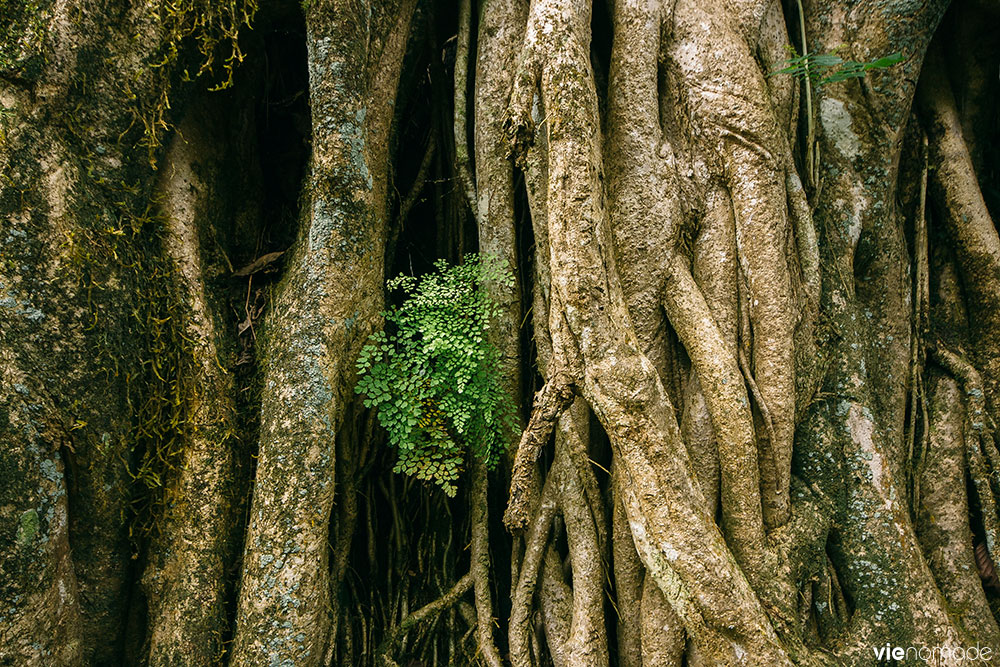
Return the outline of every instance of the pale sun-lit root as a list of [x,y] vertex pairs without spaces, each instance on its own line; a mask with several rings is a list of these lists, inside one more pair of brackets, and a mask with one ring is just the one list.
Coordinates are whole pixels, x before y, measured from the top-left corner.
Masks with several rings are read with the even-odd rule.
[[[662,142],[659,132],[656,59],[660,15],[648,7],[624,5],[617,15],[618,30],[612,52],[617,56],[612,74],[617,93],[611,99],[608,159],[611,164],[610,195],[611,223],[624,276],[635,275],[636,287],[623,284],[631,313],[648,308],[640,280],[663,294],[667,315],[691,358],[712,422],[720,466],[723,521],[731,550],[752,579],[762,568],[764,531],[762,522],[756,446],[749,403],[734,355],[735,305],[717,297],[716,306],[731,334],[728,342],[723,338],[687,263],[675,246],[679,232],[680,216],[675,199],[670,194],[673,166],[668,145]],[[722,248],[722,268],[716,281],[727,282],[735,275],[735,248],[726,254],[727,231],[718,229],[730,217],[724,193],[719,192],[705,229],[717,239],[712,245]],[[647,272],[639,279],[638,272],[648,262],[655,262],[663,287]],[[712,457],[703,455],[694,468],[711,466]],[[706,284],[714,288],[716,284],[705,275]],[[701,475],[711,479],[711,468]],[[717,296],[724,288],[711,290]],[[689,448],[690,454],[702,454]]]
[[[613,165],[609,184],[611,223],[623,275],[633,275],[647,263],[656,262],[663,287],[647,274],[641,277],[662,295],[668,317],[692,361],[712,420],[720,465],[723,523],[732,552],[751,577],[761,571],[764,535],[752,414],[734,354],[735,318],[734,306],[717,297],[717,308],[730,330],[730,340],[725,341],[685,260],[676,247],[680,217],[676,201],[670,194],[672,167],[669,146],[661,140],[657,116],[656,58],[660,15],[648,7],[624,5],[617,15],[618,30],[612,52],[617,56],[612,74],[617,93],[611,99],[608,161]],[[721,282],[735,274],[735,251],[725,254],[726,233],[716,222],[729,218],[726,198],[719,192],[706,229],[720,238],[716,245],[722,248]],[[637,275],[635,288],[625,290],[631,314],[648,307]]]
[[665,291],[665,301],[668,314],[696,369],[712,419],[719,451],[723,524],[730,548],[750,578],[762,575],[764,568],[764,532],[759,479],[756,473],[758,456],[754,441],[753,422],[746,390],[737,361],[729,351],[683,259],[676,256],[670,262],[670,276]]
[[[772,664],[788,664],[764,613],[709,514],[681,438],[671,406],[655,369],[640,352],[629,322],[611,248],[611,239],[599,185],[601,154],[597,131],[597,102],[588,55],[590,8],[586,3],[550,0],[534,4],[529,21],[561,37],[544,43],[540,83],[549,126],[547,207],[553,293],[558,293],[564,320],[583,366],[582,392],[607,432],[623,468],[625,506],[636,545],[645,566],[703,652],[725,662],[745,652]],[[514,138],[524,133],[513,127]]]
[[788,199],[788,209],[795,235],[799,264],[801,268],[805,292],[807,298],[805,319],[814,320],[818,314],[821,290],[820,258],[817,235],[806,194],[798,173],[792,168],[787,168],[785,186]]
[[524,529],[529,521],[528,506],[535,468],[535,463],[541,448],[547,441],[556,425],[559,418],[572,403],[574,396],[574,389],[571,377],[564,372],[557,372],[550,378],[536,395],[531,417],[527,426],[523,432],[515,457],[510,489],[510,496],[504,518],[504,523],[510,531],[518,531]]
[[[572,614],[572,592],[562,579],[561,565],[549,541],[549,532],[558,508],[557,467],[551,467],[542,490],[539,472],[535,469],[525,481],[522,504],[531,518],[530,529],[525,533],[514,536],[511,576],[512,588],[512,608],[508,628],[511,663],[530,665],[533,658],[541,655],[542,633],[551,657],[557,665],[564,661],[565,645]],[[546,377],[553,366],[553,344],[548,322],[551,294],[548,273],[548,246],[545,225],[545,141],[543,128],[535,136],[526,158],[532,165],[525,179],[535,241],[535,270],[532,282],[533,326],[539,368]],[[529,627],[536,589],[540,589],[539,610],[543,619],[540,626]],[[538,467],[537,459],[543,442],[537,442],[535,454],[515,463],[512,473],[518,465]],[[554,430],[561,414],[552,414],[552,422],[547,428]],[[551,390],[552,385],[547,383],[538,394]],[[532,420],[540,414],[533,411]],[[573,396],[565,396],[570,403]],[[545,440],[552,435],[548,430]]]
[[670,606],[652,578],[647,576],[644,580],[641,598],[640,625],[642,665],[648,667],[663,665],[665,667],[680,667],[686,648],[684,627],[680,619]]
[[554,667],[570,667],[575,664],[570,659],[570,647],[568,643],[571,635],[571,622],[574,604],[574,593],[565,580],[561,561],[558,553],[550,542],[543,560],[542,569],[539,575],[540,583],[538,606],[541,614],[548,654],[552,660]]
[[[736,354],[738,325],[737,256],[732,207],[728,192],[720,184],[712,184],[706,195],[704,214],[700,221],[697,234],[692,241],[692,273],[730,354]],[[719,491],[719,455],[708,408],[696,369],[692,369],[691,378],[686,388],[684,408],[681,421],[682,432],[699,474],[705,494],[713,514],[718,503]]]
[[[788,46],[793,43],[787,27],[783,3],[766,0],[763,16],[756,42],[756,52],[764,72],[770,72],[781,68],[788,57]],[[794,77],[769,76],[766,81],[781,133],[789,137],[795,137],[799,120],[800,92],[804,86]],[[753,44],[753,34],[749,36]]]
[[795,419],[798,424],[822,385],[824,368],[817,340],[822,284],[818,238],[809,203],[801,180],[794,168],[789,167],[786,171],[785,187],[788,199],[788,210],[792,229],[794,233],[795,259],[790,262],[799,269],[792,272],[792,276],[798,305],[794,344],[796,377]]
[[540,568],[548,547],[548,541],[553,519],[556,514],[558,502],[558,490],[550,475],[542,489],[538,506],[532,517],[530,526],[525,536],[525,547],[518,579],[512,593],[512,603],[508,631],[510,658],[512,665],[531,665],[531,634],[530,624],[533,598],[538,585]]
[[696,470],[697,476],[710,513],[714,516],[718,508],[720,485],[719,454],[710,414],[697,372],[693,368],[685,388],[683,407],[680,422],[681,432]]
[[660,28],[660,13],[657,7],[625,3],[614,12],[615,28],[609,77],[608,128],[603,149],[607,166],[609,209],[613,214],[611,224],[619,279],[640,348],[666,384],[674,371],[660,296],[664,277],[662,255],[671,237],[676,235],[674,216],[679,208],[675,184],[670,178],[674,167],[671,147],[664,142],[658,119],[657,78],[657,50]]
[[620,465],[613,454],[612,465],[612,557],[615,582],[618,650],[622,667],[642,667],[641,635],[640,628],[641,601],[643,589],[643,567],[635,548],[621,496]]
[[566,418],[571,421],[565,424],[561,419],[556,433],[565,435],[568,454],[572,465],[579,479],[580,489],[595,532],[597,554],[604,565],[608,564],[610,556],[609,528],[608,523],[609,517],[590,455],[589,446],[593,435],[590,430],[590,413],[585,401],[578,397],[567,411]]
[[565,524],[572,575],[572,619],[566,645],[567,664],[581,667],[607,664],[608,658],[607,640],[604,625],[604,587],[606,558],[603,553],[596,518],[603,522],[603,510],[600,517],[595,517],[582,477],[589,473],[589,460],[581,467],[572,450],[579,450],[589,437],[587,405],[578,398],[560,420],[556,434],[556,457],[551,474],[557,474],[560,508]]
[[786,170],[785,183],[791,227],[794,232],[795,260],[792,264],[798,266],[798,273],[793,271],[793,281],[796,285],[796,292],[798,307],[794,344],[796,375],[795,419],[798,424],[823,382],[823,368],[816,336],[819,320],[822,283],[818,237],[809,203],[800,177],[791,164]]
[[489,667],[498,667],[502,664],[493,638],[494,616],[490,582],[490,563],[488,521],[487,472],[483,463],[477,461],[473,465],[471,499],[471,528],[472,534],[470,571],[474,578],[475,603],[477,619],[477,635],[478,645],[484,660]]
[[[673,12],[673,39],[663,45],[670,68],[707,146],[713,141],[733,203],[739,261],[747,280],[753,333],[751,363],[760,391],[770,411],[774,425],[775,442],[763,441],[762,478],[774,488],[763,492],[765,522],[771,528],[785,524],[789,515],[789,487],[795,404],[794,359],[795,308],[785,247],[788,222],[784,172],[790,163],[787,139],[781,134],[769,100],[767,85],[744,35],[721,2],[678,2]],[[777,470],[770,470],[772,460],[777,462]]]
[[786,523],[790,511],[788,495],[794,427],[794,320],[790,280],[784,250],[784,211],[780,211],[774,227],[763,222],[771,212],[770,207],[753,210],[745,210],[751,189],[771,191],[770,202],[780,201],[783,207],[785,199],[780,187],[768,188],[757,176],[767,168],[756,153],[739,146],[733,152],[749,159],[739,168],[741,175],[753,178],[742,185],[748,189],[733,187],[733,200],[737,203],[737,241],[741,263],[748,285],[749,312],[753,326],[752,367],[762,400],[770,414],[771,429],[762,446],[761,464],[762,468],[764,516],[770,528]]
[[227,570],[234,534],[235,517],[232,486],[235,401],[231,374],[219,363],[224,351],[217,346],[223,338],[216,324],[222,319],[208,301],[200,239],[204,229],[212,225],[213,183],[222,164],[219,148],[210,137],[213,110],[203,107],[188,113],[168,151],[160,185],[161,205],[166,222],[165,246],[177,278],[178,300],[188,305],[182,323],[185,338],[191,341],[191,365],[181,370],[188,375],[183,382],[195,392],[191,416],[185,429],[182,454],[171,493],[171,501],[150,546],[150,558],[142,579],[150,613],[149,662],[153,665],[169,664],[175,655],[184,654],[197,663],[208,664],[220,655],[226,623]]

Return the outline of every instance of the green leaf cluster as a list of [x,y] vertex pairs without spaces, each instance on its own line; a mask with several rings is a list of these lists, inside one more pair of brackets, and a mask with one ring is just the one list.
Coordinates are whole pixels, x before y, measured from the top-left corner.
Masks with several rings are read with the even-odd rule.
[[487,341],[487,328],[499,312],[499,306],[488,297],[486,283],[513,285],[513,277],[504,262],[493,257],[470,254],[461,265],[449,266],[442,259],[435,263],[436,270],[419,278],[402,275],[388,282],[389,290],[400,290],[407,295],[401,305],[385,312],[386,330],[373,334],[357,360],[359,380],[354,391],[365,396],[364,405],[376,411],[377,417],[399,455],[394,470],[439,485],[450,497],[455,495],[467,450],[493,468],[516,433],[515,407],[501,385],[497,350]]
[[793,56],[784,62],[784,68],[771,72],[769,76],[781,74],[787,74],[799,78],[807,77],[817,85],[832,83],[854,78],[863,78],[868,71],[880,69],[886,69],[904,60],[902,53],[897,52],[884,57],[867,62],[861,62],[845,60],[834,53],[797,55],[793,49]]

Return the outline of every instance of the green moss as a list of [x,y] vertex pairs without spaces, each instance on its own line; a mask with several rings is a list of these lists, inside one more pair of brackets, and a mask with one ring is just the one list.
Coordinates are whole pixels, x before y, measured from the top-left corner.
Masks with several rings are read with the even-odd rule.
[[[63,117],[77,163],[70,213],[77,223],[67,234],[64,245],[70,277],[84,296],[87,340],[95,374],[123,404],[116,410],[129,421],[113,428],[83,423],[75,434],[107,471],[104,487],[108,497],[95,500],[103,511],[112,511],[127,499],[129,530],[135,549],[158,528],[159,517],[172,501],[183,446],[192,428],[190,412],[197,399],[192,342],[182,335],[187,308],[173,286],[178,282],[163,248],[163,222],[158,215],[159,204],[153,197],[156,164],[171,128],[169,112],[185,88],[183,81],[199,80],[216,89],[231,85],[234,68],[244,59],[238,43],[238,30],[249,25],[257,7],[256,0],[184,0],[160,3],[154,15],[163,40],[132,75],[118,82],[122,96],[95,106],[90,85],[120,65],[95,50],[80,54],[80,81],[73,83],[72,96],[80,108]],[[91,415],[112,412],[106,405],[85,404],[86,397],[73,406],[74,414]],[[135,145],[147,148],[145,159],[131,150]],[[219,446],[228,446],[229,433],[220,435]]]
[[0,0],[0,46],[0,71],[26,81],[34,80],[39,74],[44,63],[43,48],[48,32],[48,25],[51,14],[52,0]]
[[[112,440],[107,433],[89,432],[91,450],[106,458],[124,457],[131,488],[120,490],[130,496],[132,511],[130,532],[135,546],[156,530],[163,508],[172,501],[172,483],[180,466],[181,448],[190,425],[190,409],[196,397],[192,370],[194,363],[192,343],[183,336],[180,326],[185,317],[184,307],[172,288],[175,278],[162,249],[162,224],[150,210],[120,210],[120,224],[86,230],[75,242],[75,267],[81,286],[87,290],[92,331],[118,329],[115,336],[93,335],[93,354],[108,383],[125,385],[126,413],[131,417],[120,440]],[[120,284],[129,285],[127,304],[115,317],[118,321],[107,321],[109,308],[103,307],[113,295],[121,295]]]
[[150,164],[155,166],[156,151],[172,128],[169,118],[174,83],[207,79],[212,90],[221,90],[232,85],[234,72],[245,56],[239,45],[240,30],[251,25],[258,6],[256,0],[175,0],[162,3],[154,15],[165,35],[160,46],[134,80],[122,83],[135,102],[133,122],[143,129],[141,143],[148,149]]
[[30,546],[39,530],[39,518],[37,513],[34,509],[29,509],[20,515],[16,537],[16,541],[17,545],[23,548]]

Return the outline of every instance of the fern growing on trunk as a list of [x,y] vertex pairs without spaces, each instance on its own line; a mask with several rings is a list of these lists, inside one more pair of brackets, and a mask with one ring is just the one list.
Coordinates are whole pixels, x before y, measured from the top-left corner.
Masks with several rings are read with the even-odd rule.
[[470,254],[461,265],[449,266],[443,261],[436,262],[436,271],[420,278],[402,275],[388,282],[389,290],[401,290],[408,296],[401,305],[384,313],[388,329],[374,333],[356,362],[360,378],[355,391],[366,396],[364,406],[375,409],[379,421],[399,455],[394,471],[436,483],[450,496],[455,495],[466,451],[470,451],[492,469],[515,432],[514,407],[501,387],[495,348],[487,342],[486,330],[499,309],[485,291],[486,282],[513,283],[510,271],[494,257]]

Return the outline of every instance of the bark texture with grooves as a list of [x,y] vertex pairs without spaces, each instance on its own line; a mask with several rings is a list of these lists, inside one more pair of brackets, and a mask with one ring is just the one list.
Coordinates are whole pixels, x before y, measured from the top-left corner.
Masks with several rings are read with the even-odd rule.
[[172,265],[179,300],[188,306],[182,317],[185,338],[193,341],[189,368],[181,371],[194,388],[183,443],[183,456],[178,463],[172,501],[149,547],[149,563],[142,579],[149,608],[149,664],[175,664],[177,654],[185,654],[193,663],[208,664],[220,654],[226,629],[227,567],[232,558],[236,510],[233,447],[236,413],[233,378],[219,360],[223,355],[221,325],[217,304],[210,302],[206,284],[206,268],[199,243],[208,226],[222,222],[213,215],[213,199],[222,199],[222,193],[212,191],[220,170],[219,147],[209,140],[210,132],[219,130],[218,120],[208,115],[215,110],[192,109],[182,122],[164,158],[159,194],[165,223],[164,250]]
[[242,568],[233,657],[237,664],[320,665],[331,643],[328,533],[334,497],[335,443],[347,407],[353,395],[350,389],[357,354],[377,323],[381,307],[386,233],[386,181],[374,176],[385,174],[395,85],[405,47],[413,1],[368,8],[359,21],[355,8],[331,2],[313,2],[306,13],[312,151],[296,246],[269,315],[267,349],[262,381],[260,453]]

